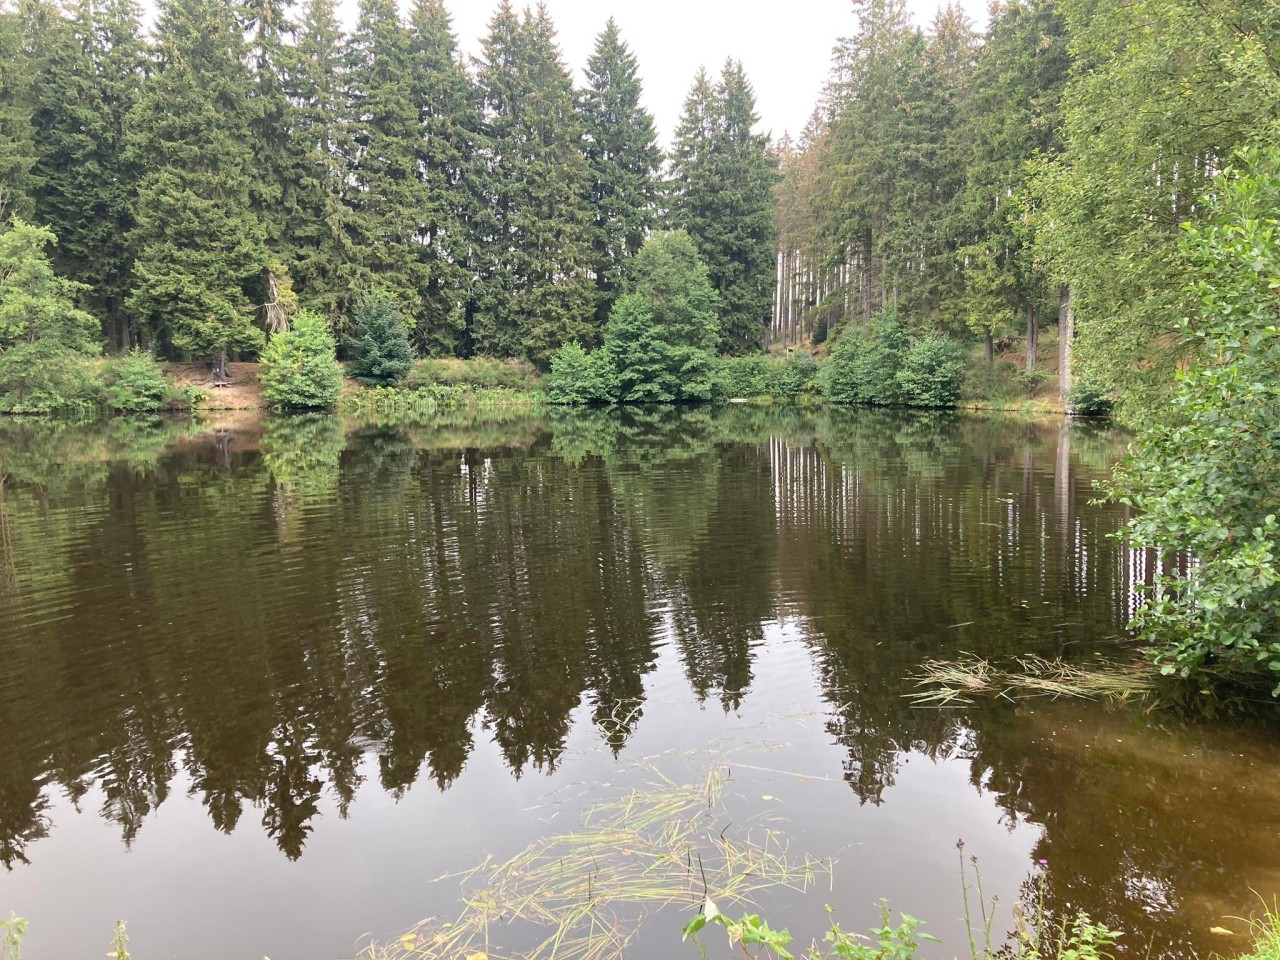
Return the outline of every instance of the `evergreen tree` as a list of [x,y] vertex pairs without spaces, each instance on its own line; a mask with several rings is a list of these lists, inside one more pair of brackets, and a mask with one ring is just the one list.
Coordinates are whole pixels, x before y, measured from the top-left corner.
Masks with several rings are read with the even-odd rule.
[[0,223],[16,216],[29,216],[32,208],[32,195],[35,185],[32,169],[36,161],[35,135],[32,119],[38,64],[26,42],[30,33],[24,7],[11,5],[12,0],[0,0]]
[[156,39],[157,71],[146,83],[128,121],[129,160],[145,171],[139,185],[133,241],[137,250],[134,281],[128,304],[158,344],[212,359],[215,381],[225,381],[228,351],[257,349],[263,342],[262,331],[253,325],[253,307],[246,289],[258,282],[268,261],[263,228],[252,207],[252,79],[246,67],[246,44],[233,8],[224,0],[168,0],[162,8]]
[[419,106],[414,102],[414,79],[409,35],[398,16],[395,0],[361,0],[357,25],[349,45],[347,76],[352,105],[346,197],[349,210],[347,227],[356,268],[351,291],[378,292],[404,304],[414,327],[424,320],[424,307],[421,292],[429,288],[431,271],[421,231],[422,213],[432,201],[419,174],[420,132]]
[[288,227],[292,246],[291,267],[301,301],[324,314],[334,327],[351,306],[347,298],[352,252],[347,230],[348,211],[344,199],[350,118],[346,86],[344,39],[336,17],[334,0],[309,0],[298,25],[296,45],[290,49],[290,98],[295,105],[296,141],[299,150],[297,220]]
[[589,187],[589,172],[582,148],[582,124],[568,71],[562,63],[549,15],[542,4],[519,20],[505,2],[494,16],[479,67],[479,82],[485,117],[487,176],[486,198],[494,220],[481,234],[495,258],[484,271],[489,284],[475,330],[477,346],[488,353],[522,354],[544,365],[561,345],[573,341],[594,343],[590,237],[591,212],[585,201]]
[[460,63],[450,18],[443,0],[414,0],[410,21],[410,42],[412,97],[419,109],[418,164],[426,201],[420,209],[419,241],[423,244],[430,268],[427,285],[416,292],[421,301],[414,333],[418,347],[423,353],[452,355],[459,349],[465,324],[466,307],[471,297],[471,222],[476,218],[475,161],[479,120],[471,84]]
[[775,227],[773,217],[773,188],[778,174],[767,136],[753,133],[758,120],[753,92],[740,63],[726,61],[719,83],[713,87],[703,70],[695,78],[677,131],[672,160],[672,220],[690,235],[707,266],[721,303],[721,350],[738,354],[759,348],[770,317],[775,283]]
[[964,183],[956,195],[958,258],[963,267],[965,319],[969,328],[984,338],[989,359],[993,336],[1027,316],[1034,322],[1047,297],[1046,278],[1036,270],[1024,216],[1028,200],[1027,164],[1034,157],[1046,158],[1059,149],[1058,104],[1070,64],[1064,23],[1050,2],[1014,0],[992,10],[992,20],[979,56],[961,144],[954,159],[964,172]]
[[620,36],[615,22],[610,18],[598,38],[586,70],[587,87],[582,96],[586,151],[591,177],[590,199],[595,216],[592,246],[597,297],[596,318],[601,326],[621,288],[628,259],[637,253],[655,221],[657,209],[658,175],[663,156],[657,146],[653,116],[639,104],[642,90],[635,57]]
[[51,36],[39,76],[35,122],[41,133],[35,170],[40,183],[35,193],[36,216],[59,236],[57,262],[60,270],[87,287],[86,304],[104,320],[106,339],[118,349],[128,349],[135,338],[124,303],[129,289],[132,249],[126,239],[131,228],[136,174],[125,158],[125,120],[140,92],[147,50],[140,37],[139,8],[133,0],[111,0],[103,5],[81,0]]

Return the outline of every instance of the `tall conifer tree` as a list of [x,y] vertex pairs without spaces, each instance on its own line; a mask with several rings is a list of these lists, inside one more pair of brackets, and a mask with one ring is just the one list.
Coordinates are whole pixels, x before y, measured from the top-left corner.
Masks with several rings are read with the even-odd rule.
[[591,182],[590,200],[595,212],[592,267],[597,289],[596,323],[602,325],[622,286],[627,261],[638,252],[655,221],[657,209],[658,175],[662,162],[652,116],[640,103],[642,90],[635,57],[621,37],[614,21],[610,18],[597,40],[586,70],[587,87],[581,98]]
[[471,225],[476,216],[475,165],[479,116],[470,82],[461,66],[449,15],[442,0],[415,0],[410,17],[410,47],[413,100],[419,107],[418,164],[426,204],[420,209],[419,236],[430,266],[426,287],[418,291],[421,307],[415,327],[415,340],[422,353],[453,354],[461,345],[467,305],[472,296]]
[[133,241],[137,250],[134,280],[128,304],[156,342],[180,351],[212,358],[215,380],[225,380],[228,351],[257,349],[263,341],[247,290],[259,281],[268,261],[263,227],[252,207],[253,128],[252,79],[246,66],[247,44],[230,0],[168,0],[162,8],[156,36],[157,71],[147,82],[129,118],[127,134],[130,161],[144,171],[139,186]]
[[86,286],[87,305],[104,321],[106,340],[119,349],[127,349],[135,339],[125,304],[134,254],[127,240],[132,221],[137,173],[125,158],[124,123],[140,92],[147,57],[139,25],[140,10],[134,0],[109,0],[105,4],[81,0],[55,32],[40,74],[35,122],[42,132],[38,142],[36,219],[52,228],[59,239],[56,258],[60,271]]
[[32,170],[37,158],[32,117],[35,108],[34,97],[39,64],[29,47],[29,17],[24,15],[26,4],[21,6],[8,0],[0,0],[0,217],[7,220],[15,216],[30,216],[35,182]]
[[755,95],[740,63],[726,61],[719,81],[713,88],[704,71],[700,71],[686,100],[684,114],[678,127],[672,161],[672,219],[694,239],[721,300],[721,351],[741,354],[760,348],[771,314],[776,272],[773,188],[777,178],[776,159],[769,149],[769,136],[756,133]]
[[412,324],[419,325],[425,316],[422,292],[429,287],[431,273],[421,235],[422,213],[431,200],[419,174],[421,130],[419,106],[415,103],[414,75],[409,35],[398,15],[395,0],[360,0],[358,23],[349,43],[347,83],[351,98],[350,156],[347,181],[348,229],[356,267],[354,287],[361,293],[375,292],[392,297],[403,307]]
[[512,322],[506,322],[499,311],[489,315],[484,348],[497,353],[522,353],[537,363],[546,363],[559,346],[570,341],[593,342],[598,333],[592,321],[594,293],[590,273],[591,211],[585,200],[589,189],[589,172],[582,148],[583,130],[571,80],[558,51],[555,31],[545,7],[540,5],[519,21],[505,2],[493,19],[480,68],[480,83],[485,111],[491,197],[495,216],[495,251],[507,280],[490,307],[505,305]]

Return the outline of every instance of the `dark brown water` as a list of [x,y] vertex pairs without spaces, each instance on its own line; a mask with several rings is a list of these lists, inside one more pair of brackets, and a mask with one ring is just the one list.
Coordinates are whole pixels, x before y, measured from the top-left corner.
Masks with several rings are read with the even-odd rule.
[[[237,429],[0,423],[0,912],[30,919],[27,960],[103,956],[115,918],[127,918],[137,959],[349,957],[367,935],[389,939],[428,915],[453,914],[458,883],[433,879],[576,824],[585,806],[661,774],[690,783],[727,764],[734,811],[774,822],[799,850],[837,858],[833,885],[805,898],[771,894],[767,914],[805,938],[821,931],[827,901],[848,928],[869,927],[884,896],[946,941],[935,955],[965,952],[955,840],[981,859],[985,889],[1010,905],[1043,873],[1052,912],[1083,908],[1122,931],[1132,955],[1177,956],[1233,946],[1208,931],[1280,890],[1280,738],[1262,722],[1203,722],[1064,702],[917,710],[902,696],[922,660],[970,651],[991,657],[1028,650],[1080,659],[1115,648],[1145,564],[1107,536],[1123,516],[1088,502],[1125,440],[1097,427],[867,412],[838,416],[735,410],[597,413],[491,422],[363,427],[325,418],[275,419]],[[682,916],[658,916],[633,956],[697,956],[678,936]]]

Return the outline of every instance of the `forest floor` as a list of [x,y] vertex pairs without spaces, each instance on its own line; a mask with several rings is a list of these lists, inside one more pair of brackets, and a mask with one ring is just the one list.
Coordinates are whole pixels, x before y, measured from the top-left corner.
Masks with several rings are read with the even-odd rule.
[[265,409],[258,373],[259,363],[231,362],[226,365],[232,382],[222,386],[215,386],[210,368],[205,363],[164,363],[165,373],[180,387],[194,387],[199,389],[207,396],[200,409],[208,411],[254,410]]

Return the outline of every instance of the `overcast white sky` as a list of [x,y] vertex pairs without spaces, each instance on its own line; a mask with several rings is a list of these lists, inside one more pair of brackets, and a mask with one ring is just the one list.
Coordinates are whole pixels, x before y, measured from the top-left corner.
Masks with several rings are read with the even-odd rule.
[[[849,0],[792,0],[767,4],[750,0],[545,0],[558,29],[562,51],[578,82],[599,30],[612,15],[638,59],[648,108],[655,116],[663,144],[669,141],[694,74],[701,64],[716,73],[727,56],[742,60],[756,91],[762,128],[779,137],[785,129],[798,134],[812,111],[826,79],[835,40],[852,32],[854,23]],[[446,0],[463,52],[475,55],[496,4],[496,0]],[[917,22],[927,26],[943,0],[907,0]],[[985,23],[986,0],[962,0],[962,6],[980,27]],[[344,0],[353,20],[356,0]]]

